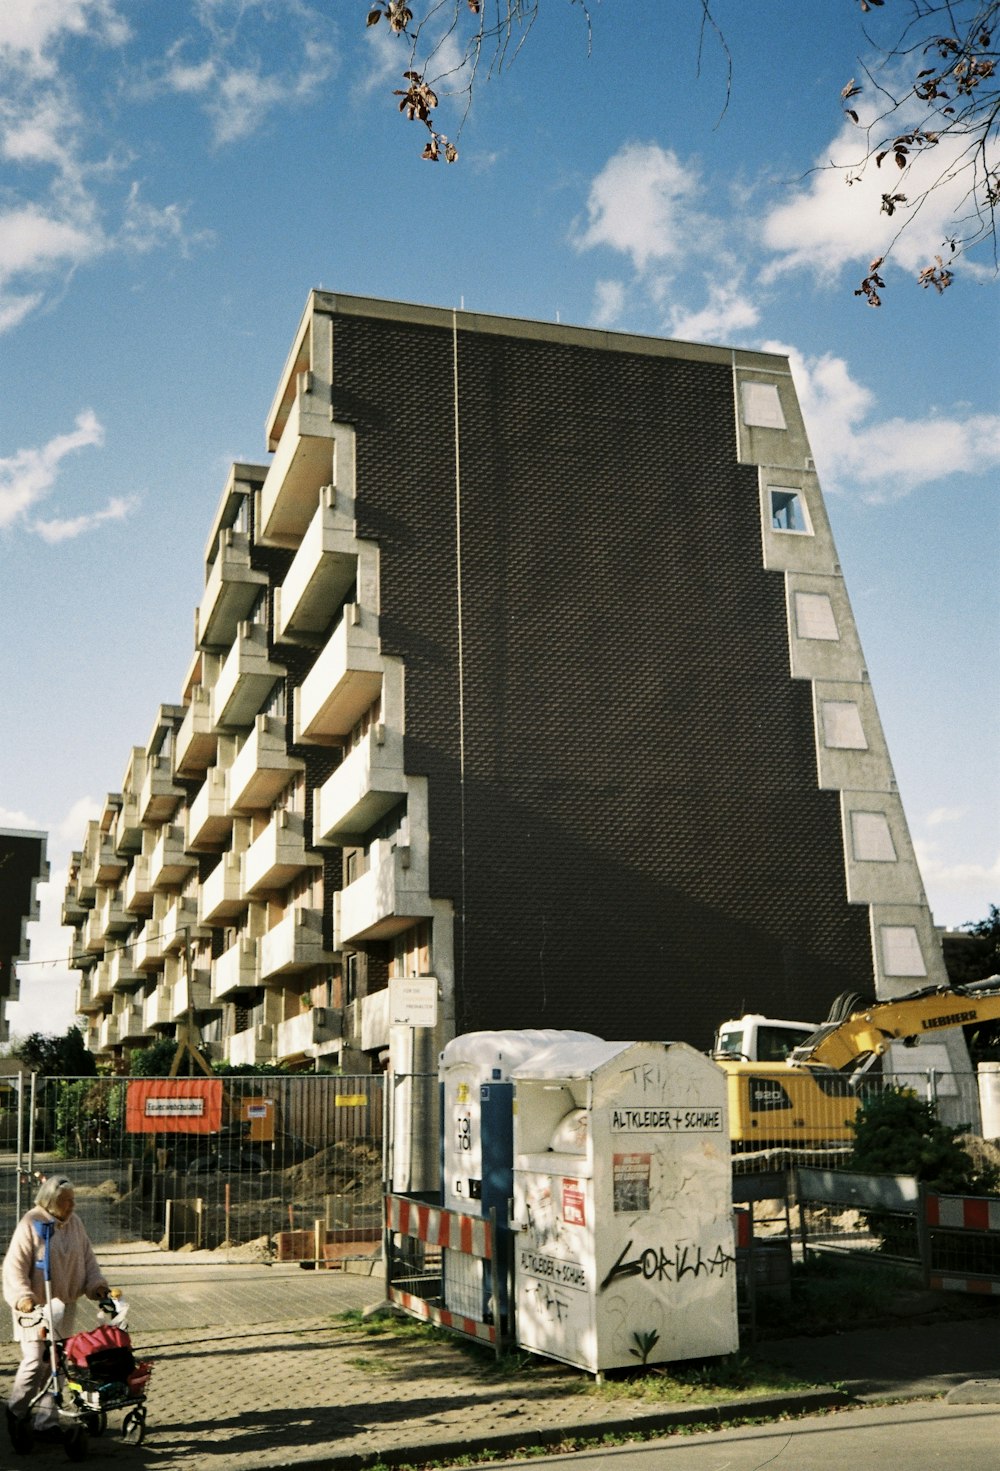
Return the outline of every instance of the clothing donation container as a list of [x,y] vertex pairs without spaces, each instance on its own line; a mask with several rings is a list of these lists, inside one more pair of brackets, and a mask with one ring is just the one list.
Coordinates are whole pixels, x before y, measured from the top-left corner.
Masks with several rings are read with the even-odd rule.
[[725,1074],[711,1060],[685,1044],[589,1041],[555,1044],[514,1067],[514,1275],[518,1346],[596,1373],[607,1369],[723,1355],[738,1347],[735,1252]]
[[[439,1078],[442,1095],[442,1204],[446,1209],[488,1218],[494,1208],[499,1236],[503,1237],[508,1225],[508,1203],[513,1193],[513,1086],[510,1080],[511,1069],[537,1052],[560,1042],[598,1040],[588,1033],[547,1029],[463,1033],[448,1043],[439,1056]],[[449,1310],[480,1321],[491,1317],[489,1278],[482,1262],[445,1247],[442,1254],[443,1301]],[[501,1273],[501,1296],[505,1298],[504,1277]],[[501,1313],[506,1315],[507,1301],[501,1301]]]

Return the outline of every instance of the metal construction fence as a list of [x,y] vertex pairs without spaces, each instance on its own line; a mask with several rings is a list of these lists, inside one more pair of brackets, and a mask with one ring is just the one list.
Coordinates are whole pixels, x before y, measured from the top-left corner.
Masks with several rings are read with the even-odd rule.
[[77,1208],[96,1247],[138,1241],[215,1250],[221,1261],[280,1258],[334,1265],[346,1255],[374,1255],[381,1250],[385,1115],[383,1076],[289,1075],[181,1079],[51,1078],[23,1075],[1,1119],[6,1152],[0,1165],[0,1235],[9,1236],[20,1212],[30,1206],[39,1175],[64,1172],[76,1186]]
[[730,1081],[730,1122],[734,1140],[734,1170],[737,1174],[768,1173],[798,1164],[819,1169],[848,1167],[855,1139],[853,1123],[864,1104],[889,1089],[905,1088],[932,1105],[942,1123],[976,1135],[980,1130],[981,1112],[978,1075],[974,1072],[950,1072],[917,1066],[888,1075],[852,1078],[848,1075],[789,1068],[786,1076],[768,1069],[756,1075],[750,1066],[741,1074],[738,1085]]

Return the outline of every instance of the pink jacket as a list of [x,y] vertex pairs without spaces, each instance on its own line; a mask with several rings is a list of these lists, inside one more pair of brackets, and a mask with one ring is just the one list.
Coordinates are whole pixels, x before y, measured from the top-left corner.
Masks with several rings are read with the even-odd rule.
[[[73,1213],[66,1222],[57,1222],[50,1244],[50,1276],[52,1297],[61,1300],[69,1309],[82,1294],[96,1299],[105,1280],[81,1220]],[[15,1229],[3,1263],[2,1277],[3,1295],[14,1315],[14,1336],[20,1340],[15,1305],[22,1298],[31,1294],[38,1303],[45,1303],[44,1245],[33,1229],[32,1221],[55,1221],[48,1211],[36,1205],[23,1216]]]

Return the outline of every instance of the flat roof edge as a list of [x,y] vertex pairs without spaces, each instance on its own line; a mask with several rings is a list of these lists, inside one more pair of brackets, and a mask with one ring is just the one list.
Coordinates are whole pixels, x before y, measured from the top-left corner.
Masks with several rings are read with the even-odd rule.
[[454,322],[461,331],[520,337],[525,339],[583,346],[593,349],[685,358],[740,367],[779,368],[787,372],[787,356],[752,349],[683,341],[678,339],[468,311],[463,309],[432,306],[314,290],[309,297],[312,311],[337,316],[363,316],[411,323],[450,330]]

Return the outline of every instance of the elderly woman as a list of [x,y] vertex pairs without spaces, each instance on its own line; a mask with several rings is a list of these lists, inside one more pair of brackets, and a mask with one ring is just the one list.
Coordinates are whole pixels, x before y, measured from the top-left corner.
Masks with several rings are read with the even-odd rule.
[[[46,1340],[40,1336],[34,1308],[45,1303],[44,1243],[35,1228],[35,1223],[53,1223],[48,1261],[52,1300],[62,1311],[61,1324],[56,1320],[60,1338],[73,1332],[76,1300],[83,1295],[95,1300],[107,1297],[109,1290],[81,1220],[74,1215],[75,1199],[73,1186],[65,1176],[55,1175],[44,1180],[37,1192],[35,1204],[17,1224],[3,1263],[2,1278],[4,1298],[13,1311],[14,1337],[21,1343],[22,1358],[7,1403],[7,1428],[16,1447],[23,1444],[27,1417],[33,1407],[35,1428],[43,1431],[57,1424],[56,1408],[51,1396],[44,1396],[37,1405],[31,1404],[43,1389],[49,1369]],[[36,1321],[23,1324],[25,1317]]]

